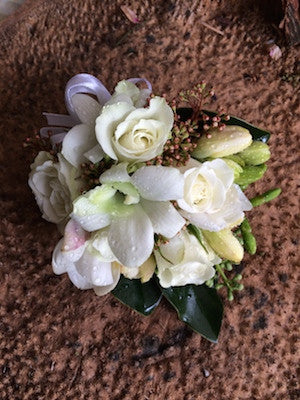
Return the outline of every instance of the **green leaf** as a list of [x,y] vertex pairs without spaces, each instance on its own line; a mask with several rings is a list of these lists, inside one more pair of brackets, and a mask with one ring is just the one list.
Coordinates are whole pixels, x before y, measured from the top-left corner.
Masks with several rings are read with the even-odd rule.
[[162,297],[160,289],[155,281],[154,277],[149,281],[145,283],[141,283],[140,279],[128,279],[123,276],[122,275],[118,283],[118,284],[112,292],[113,295],[124,304],[128,306],[138,312],[144,315],[150,315],[158,305]]
[[180,287],[161,288],[163,295],[174,307],[177,311],[179,318],[197,332],[207,339],[216,343],[217,341],[222,321],[223,309],[222,303],[215,289],[208,288],[205,284],[200,286],[192,285],[187,285]]
[[[253,140],[261,141],[266,143],[269,140],[270,134],[268,131],[258,128],[242,119],[238,118],[239,117],[230,116],[230,120],[223,122],[227,125],[237,125],[245,128],[248,129],[252,136]],[[209,116],[216,116],[214,115],[218,114],[212,111],[202,110]]]

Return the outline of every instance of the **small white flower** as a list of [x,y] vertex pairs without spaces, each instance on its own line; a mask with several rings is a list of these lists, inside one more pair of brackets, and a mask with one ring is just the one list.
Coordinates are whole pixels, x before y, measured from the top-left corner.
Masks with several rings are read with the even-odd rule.
[[120,265],[114,262],[116,259],[109,246],[107,236],[107,232],[105,229],[94,233],[89,236],[75,221],[70,220],[66,227],[64,238],[59,241],[53,253],[52,262],[53,269],[56,274],[68,273],[69,278],[76,287],[80,289],[94,289],[95,293],[100,296],[108,293],[117,285],[120,275]]
[[101,185],[91,190],[74,201],[72,217],[86,230],[91,232],[109,226],[108,240],[110,247],[120,263],[127,267],[139,267],[147,260],[153,251],[154,241],[154,232],[169,238],[173,237],[184,225],[185,221],[171,203],[170,200],[176,200],[183,197],[183,176],[178,169],[159,166],[148,166],[140,168],[131,177],[127,172],[127,163],[121,163],[112,167],[100,176]]
[[186,231],[181,231],[180,234],[171,239],[168,243],[160,246],[159,249],[154,252],[157,264],[159,281],[161,286],[166,288],[172,286],[183,286],[189,284],[193,284],[200,285],[214,276],[215,272],[213,266],[221,262],[220,258],[217,256],[206,242],[204,243],[205,249],[200,243],[196,237]]
[[72,202],[80,193],[80,182],[77,178],[78,172],[72,165],[68,163],[62,155],[58,153],[58,162],[56,162],[51,154],[42,150],[37,156],[31,166],[31,170],[28,183],[34,194],[38,205],[45,219],[50,222],[58,224],[64,224],[68,218],[72,210]]
[[178,200],[178,206],[182,209],[181,214],[193,224],[203,229],[210,231],[218,231],[232,226],[236,223],[244,218],[244,211],[252,210],[252,205],[241,190],[238,185],[234,184],[234,174],[232,169],[221,159],[205,162],[202,164],[194,160],[185,167],[184,177],[185,178],[183,199]]
[[101,114],[96,121],[96,136],[104,152],[114,160],[141,162],[149,160],[162,153],[164,145],[168,139],[173,125],[174,118],[172,110],[163,98],[157,97],[150,100],[149,108],[136,108],[127,101],[122,101],[104,106]]

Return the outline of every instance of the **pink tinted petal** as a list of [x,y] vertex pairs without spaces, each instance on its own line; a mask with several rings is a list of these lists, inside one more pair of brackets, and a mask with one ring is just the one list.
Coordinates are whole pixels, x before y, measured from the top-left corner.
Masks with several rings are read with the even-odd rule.
[[62,250],[65,251],[73,251],[84,245],[84,244],[89,237],[89,233],[84,230],[75,220],[71,219],[67,224],[65,228],[64,237],[63,247]]

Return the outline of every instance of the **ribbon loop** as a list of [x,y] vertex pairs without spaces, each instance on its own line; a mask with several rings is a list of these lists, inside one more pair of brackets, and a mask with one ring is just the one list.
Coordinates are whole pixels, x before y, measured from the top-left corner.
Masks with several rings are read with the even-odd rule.
[[104,105],[111,98],[111,94],[109,92],[105,87],[99,79],[89,74],[84,73],[76,75],[69,80],[66,86],[65,95],[65,103],[70,115],[74,118],[78,119],[76,112],[73,105],[72,100],[73,95],[79,93],[92,94],[96,96],[100,104],[100,105]]

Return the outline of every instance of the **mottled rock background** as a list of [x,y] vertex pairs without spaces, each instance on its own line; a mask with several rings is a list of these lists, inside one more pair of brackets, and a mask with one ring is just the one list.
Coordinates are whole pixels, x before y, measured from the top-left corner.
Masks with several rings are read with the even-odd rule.
[[[298,153],[299,149],[299,67],[296,48],[288,48],[278,32],[262,18],[253,1],[235,2],[226,1],[134,0],[130,3],[124,1],[64,0],[43,1],[26,1],[16,14],[0,23],[0,166],[1,170],[0,237],[0,378],[0,399],[5,400],[82,400],[86,399],[175,400],[209,399],[224,400],[296,400],[300,396],[296,369],[299,356],[297,314],[299,304],[296,295],[299,230],[299,208],[297,182],[299,175]],[[165,93],[171,99],[181,88],[188,88],[203,78],[214,85],[217,97],[214,107],[223,105],[232,113],[273,132],[270,142],[273,154],[266,177],[247,192],[250,196],[276,186],[283,188],[283,194],[275,201],[252,212],[250,216],[258,242],[258,252],[253,258],[246,256],[242,266],[245,288],[232,304],[225,301],[225,317],[218,345],[206,341],[179,322],[175,312],[164,302],[149,318],[143,318],[119,303],[110,295],[99,299],[92,291],[78,291],[65,276],[54,276],[51,267],[51,252],[59,236],[54,226],[43,221],[26,182],[32,155],[22,149],[23,139],[37,131],[44,122],[41,117],[43,111],[64,112],[63,96],[65,84],[70,77],[79,72],[88,72],[100,78],[111,90],[120,78],[146,76],[153,84],[155,93]],[[277,61],[270,58],[264,43],[273,38],[283,51],[283,56]],[[137,12],[142,23],[133,26],[119,10],[125,3]],[[202,25],[201,20],[224,32],[223,36]]]

